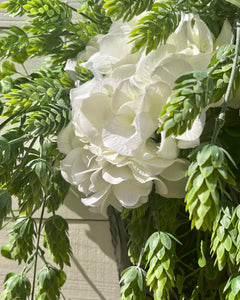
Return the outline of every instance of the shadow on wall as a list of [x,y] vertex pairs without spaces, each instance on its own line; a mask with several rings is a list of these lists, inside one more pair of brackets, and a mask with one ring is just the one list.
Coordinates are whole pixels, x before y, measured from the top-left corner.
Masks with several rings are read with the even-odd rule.
[[[90,212],[88,208],[81,202],[81,194],[77,191],[71,188],[69,192],[64,201],[64,205],[61,209],[60,214],[70,222],[87,223],[88,225],[88,230],[86,230],[86,234],[88,238],[98,245],[105,255],[106,255],[110,258],[115,261],[114,251],[110,241],[111,241],[111,236],[108,219],[104,218],[102,215]],[[103,233],[103,228],[105,229]]]

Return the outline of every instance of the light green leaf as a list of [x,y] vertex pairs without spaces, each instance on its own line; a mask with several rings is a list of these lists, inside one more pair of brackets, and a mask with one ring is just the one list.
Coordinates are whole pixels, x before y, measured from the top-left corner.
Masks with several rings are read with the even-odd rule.
[[239,9],[240,7],[240,0],[224,0],[238,7]]
[[17,73],[14,63],[8,60],[7,60],[3,61],[3,62],[1,66],[1,71],[4,75],[5,73],[5,76],[12,75],[16,73]]

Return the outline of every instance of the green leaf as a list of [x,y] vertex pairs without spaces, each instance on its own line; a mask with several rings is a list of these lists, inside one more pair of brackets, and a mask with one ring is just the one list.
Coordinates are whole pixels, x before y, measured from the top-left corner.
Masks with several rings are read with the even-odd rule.
[[5,245],[1,247],[1,255],[6,258],[8,259],[12,259],[10,247],[10,245]]
[[240,0],[224,0],[238,7],[239,9],[240,7]]
[[204,241],[201,240],[200,247],[200,253],[201,255],[198,259],[198,263],[201,268],[205,267],[206,266],[206,262],[205,253],[204,255],[205,248]]
[[5,76],[12,75],[16,73],[17,73],[14,63],[8,60],[7,60],[3,61],[3,62],[1,66],[1,71]]
[[12,202],[10,193],[6,190],[0,190],[0,228],[2,225],[3,221],[8,214],[9,214],[11,210]]

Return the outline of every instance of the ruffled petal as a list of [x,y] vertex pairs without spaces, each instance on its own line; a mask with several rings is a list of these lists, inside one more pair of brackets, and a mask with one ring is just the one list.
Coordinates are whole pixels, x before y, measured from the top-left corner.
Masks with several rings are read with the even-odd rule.
[[139,183],[136,181],[125,181],[113,187],[113,192],[116,197],[123,207],[132,208],[136,206],[138,202],[141,197],[148,196],[152,188],[152,183],[151,181],[144,184]]

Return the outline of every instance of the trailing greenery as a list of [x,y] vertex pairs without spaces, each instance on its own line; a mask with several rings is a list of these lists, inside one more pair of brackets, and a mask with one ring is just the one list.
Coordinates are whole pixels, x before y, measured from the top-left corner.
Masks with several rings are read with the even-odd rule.
[[[107,33],[113,19],[129,21],[136,16],[140,19],[131,34],[134,52],[145,50],[147,54],[161,43],[165,43],[170,34],[174,32],[180,22],[181,12],[198,13],[216,37],[219,33],[226,18],[234,28],[234,39],[231,44],[220,47],[213,56],[206,72],[193,71],[182,75],[176,80],[173,94],[161,113],[162,123],[158,133],[164,130],[167,136],[177,136],[192,128],[194,121],[206,112],[208,122],[201,137],[199,148],[181,151],[180,156],[189,159],[185,199],[166,199],[156,194],[154,187],[147,203],[133,210],[124,209],[122,217],[127,224],[128,252],[132,265],[125,269],[120,280],[121,288],[121,300],[162,299],[240,299],[239,279],[240,251],[240,208],[239,203],[240,181],[240,132],[240,119],[238,109],[230,108],[228,102],[236,97],[240,82],[239,78],[240,62],[239,54],[240,40],[239,18],[240,8],[237,0],[173,0],[156,2],[144,0],[87,0],[76,10],[63,1],[47,0],[10,0],[0,5],[11,16],[24,16],[28,19],[22,27],[12,26],[0,35],[0,110],[3,120],[0,126],[0,227],[9,229],[9,243],[1,247],[1,255],[22,264],[23,268],[20,274],[12,272],[6,275],[3,285],[2,299],[60,299],[62,287],[66,279],[63,267],[70,266],[71,248],[67,222],[58,212],[69,189],[58,168],[58,163],[65,156],[58,151],[56,137],[72,118],[69,94],[75,83],[64,70],[66,59],[75,57],[82,50],[93,35]],[[26,67],[27,60],[35,57],[47,58],[42,67],[29,73]],[[77,66],[76,78],[81,84],[94,77],[90,70]],[[17,198],[18,208],[13,211],[12,198]],[[79,14],[79,21],[73,21],[73,12]],[[28,272],[33,268],[33,278],[30,282]],[[42,260],[44,267],[38,269],[38,259]],[[40,215],[39,222],[35,221],[36,212]],[[51,214],[43,221],[46,210]],[[43,244],[39,239],[43,235]],[[138,16],[144,11],[144,16]]]
[[[71,247],[68,232],[68,224],[64,218],[55,213],[62,204],[69,188],[69,184],[64,180],[56,166],[63,156],[57,149],[56,137],[71,119],[71,110],[69,98],[69,90],[74,87],[74,82],[64,70],[65,63],[68,58],[74,57],[82,50],[93,35],[107,32],[112,20],[104,14],[103,4],[96,1],[87,1],[82,8],[79,4],[79,20],[73,21],[73,13],[78,13],[77,9],[71,7],[62,1],[44,0],[10,1],[0,4],[0,8],[5,10],[12,17],[25,15],[26,21],[22,27],[12,26],[0,35],[0,111],[3,118],[1,123],[0,152],[0,224],[2,228],[9,226],[9,243],[1,247],[1,254],[8,259],[16,260],[19,264],[24,262],[22,274],[10,273],[5,278],[2,299],[59,299],[61,294],[61,288],[65,281],[64,265],[70,266]],[[34,70],[30,74],[26,67],[26,61],[35,57],[43,57],[41,68]],[[84,82],[90,79],[92,75],[89,71],[82,69],[77,70],[79,81]],[[18,202],[18,210],[12,211],[12,200],[14,196]],[[45,253],[47,249],[52,260],[58,267],[53,266],[47,259]],[[38,225],[33,217],[38,210],[40,215],[40,220]],[[27,277],[29,272],[32,268],[34,273],[32,283]],[[38,269],[38,257],[44,262],[43,268]],[[46,210],[51,214],[43,223],[43,218]],[[43,246],[40,242],[40,235],[44,235]]]

